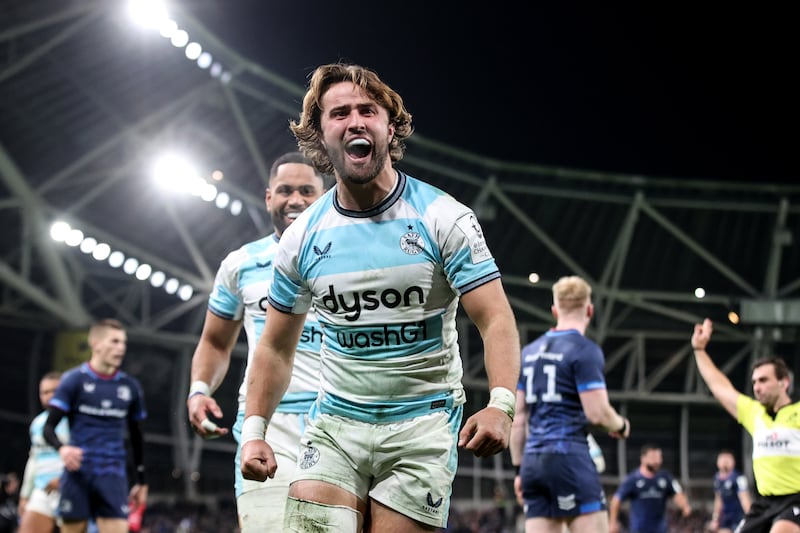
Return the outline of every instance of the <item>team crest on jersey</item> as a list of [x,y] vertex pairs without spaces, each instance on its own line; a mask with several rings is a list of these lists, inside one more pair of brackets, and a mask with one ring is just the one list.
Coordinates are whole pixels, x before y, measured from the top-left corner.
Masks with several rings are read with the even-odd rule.
[[312,246],[315,253],[318,257],[327,257],[332,245],[332,242],[329,242],[327,245],[320,249],[317,245]]
[[83,382],[83,387],[84,391],[88,393],[92,393],[95,391],[96,385],[95,383],[89,382],[85,382],[84,384]]
[[123,385],[118,387],[117,392],[117,397],[124,401],[130,401],[131,397],[131,389],[127,386]]
[[422,252],[425,247],[425,243],[420,234],[414,231],[409,231],[402,236],[400,240],[400,248],[407,254],[412,255],[416,255]]
[[299,467],[303,469],[307,469],[312,467],[317,464],[320,458],[320,453],[318,449],[314,447],[309,445],[303,452],[303,454],[299,463]]

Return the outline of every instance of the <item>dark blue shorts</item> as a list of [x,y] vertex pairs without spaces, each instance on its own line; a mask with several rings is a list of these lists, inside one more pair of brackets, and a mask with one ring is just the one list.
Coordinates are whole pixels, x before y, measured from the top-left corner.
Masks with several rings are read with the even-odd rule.
[[126,477],[112,474],[86,474],[80,471],[76,472],[65,471],[61,478],[60,487],[59,515],[66,521],[81,521],[96,517],[128,519],[128,485]]
[[542,517],[549,518],[571,517],[606,510],[606,500],[596,467],[588,452],[584,450],[583,453],[544,453],[526,454],[522,459],[521,477],[523,497],[526,508],[526,518]]

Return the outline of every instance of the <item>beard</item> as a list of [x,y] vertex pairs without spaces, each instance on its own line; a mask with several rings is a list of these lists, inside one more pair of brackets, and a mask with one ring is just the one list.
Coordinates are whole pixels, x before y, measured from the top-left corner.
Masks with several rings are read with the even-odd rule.
[[344,149],[329,150],[329,157],[336,173],[343,181],[358,185],[364,185],[369,183],[375,179],[383,169],[387,159],[389,157],[388,144],[381,142],[373,145],[370,161],[362,166],[355,167],[348,162]]
[[650,464],[646,464],[645,467],[646,470],[652,474],[655,474],[658,470],[658,466],[656,465]]

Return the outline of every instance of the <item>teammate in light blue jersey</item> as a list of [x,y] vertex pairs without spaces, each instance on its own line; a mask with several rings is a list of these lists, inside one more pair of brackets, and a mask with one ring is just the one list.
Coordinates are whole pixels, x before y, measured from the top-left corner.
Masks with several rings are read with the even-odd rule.
[[594,313],[590,285],[579,276],[565,276],[552,286],[553,299],[552,312],[557,326],[522,348],[522,366],[517,388],[516,413],[512,430],[510,450],[513,464],[519,469],[514,483],[518,498],[524,502],[526,532],[560,532],[567,524],[571,533],[601,533],[608,530],[608,518],[604,493],[587,434],[588,424],[601,428],[616,438],[628,438],[631,424],[610,405],[604,377],[604,356],[600,347],[584,335]]
[[[141,385],[137,379],[120,370],[126,352],[127,336],[122,323],[113,319],[105,319],[92,324],[87,338],[91,351],[90,360],[65,372],[48,408],[49,413],[43,432],[46,442],[58,450],[65,469],[60,482],[59,513],[63,520],[62,533],[83,533],[91,519],[95,520],[100,533],[119,533],[128,531],[128,513],[132,506],[145,505],[148,489],[144,479],[143,438],[139,423],[147,416]],[[130,441],[137,482],[129,489],[126,467],[126,432]],[[65,416],[69,420],[70,438],[68,443],[61,442],[56,432],[57,425]]]
[[[242,443],[242,466],[244,477],[261,480],[273,477],[280,468],[267,432],[291,375],[294,351],[307,313],[314,308],[324,333],[321,354],[321,390],[302,440],[302,451],[290,490],[283,529],[303,532],[309,523],[318,531],[345,533],[359,531],[431,531],[446,524],[459,444],[482,458],[506,449],[514,410],[513,388],[519,371],[519,338],[514,317],[502,286],[499,272],[473,211],[442,191],[395,169],[393,163],[401,159],[406,138],[412,133],[411,118],[399,96],[369,69],[339,63],[319,67],[312,76],[299,121],[290,125],[300,147],[320,171],[336,175],[336,186],[301,215],[283,235],[276,258],[266,322],[250,368]],[[465,396],[455,322],[459,302],[478,328],[484,341],[486,370],[491,391],[489,406],[470,417],[459,433]]]
[[[239,406],[232,434],[239,443],[243,419],[250,361],[266,317],[267,301],[278,243],[284,231],[324,190],[324,181],[309,159],[299,152],[289,152],[276,159],[271,168],[265,203],[274,227],[274,233],[245,245],[226,256],[217,272],[214,288],[210,296],[203,330],[192,360],[191,385],[187,406],[190,422],[197,432],[206,439],[226,434],[228,430],[208,417],[222,418],[222,410],[211,394],[222,382],[227,372],[233,347],[243,326],[248,344],[248,361],[239,391]],[[267,482],[259,482],[242,479],[240,464],[240,445],[235,458],[235,490],[240,526],[243,533],[251,533],[276,529],[281,524],[292,472],[297,461],[300,438],[307,414],[317,394],[319,386],[319,355],[322,333],[314,313],[309,312],[295,357],[295,363],[290,384],[279,404],[267,437],[275,446],[276,457],[282,466],[280,476]]]
[[[54,394],[61,378],[61,372],[54,371],[46,373],[41,379],[39,385],[39,398],[44,410],[34,418],[29,427],[31,446],[20,491],[19,516],[21,517],[19,533],[49,533],[55,530],[59,497],[59,479],[63,471],[63,463],[57,450],[45,441],[43,431],[48,414],[46,407]],[[56,434],[62,442],[69,442],[69,428],[67,420],[63,419],[56,427]]]

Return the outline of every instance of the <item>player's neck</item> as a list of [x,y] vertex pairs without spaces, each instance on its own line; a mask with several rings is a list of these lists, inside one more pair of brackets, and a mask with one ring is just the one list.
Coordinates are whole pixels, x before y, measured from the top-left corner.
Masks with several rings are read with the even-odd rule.
[[373,180],[364,184],[358,184],[337,178],[337,184],[336,197],[339,205],[345,209],[353,211],[366,211],[378,205],[392,193],[399,183],[399,173],[388,164]]
[[109,377],[113,375],[117,372],[118,368],[110,365],[104,364],[102,362],[91,360],[88,363],[92,371],[100,376]]

